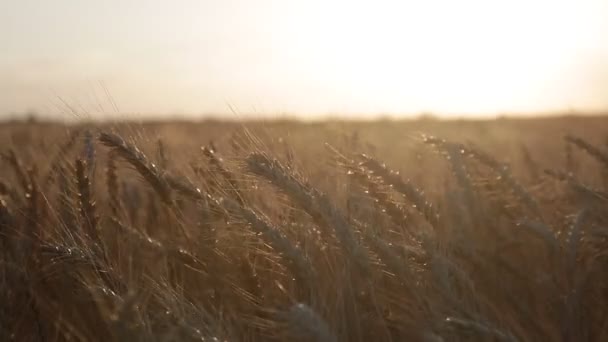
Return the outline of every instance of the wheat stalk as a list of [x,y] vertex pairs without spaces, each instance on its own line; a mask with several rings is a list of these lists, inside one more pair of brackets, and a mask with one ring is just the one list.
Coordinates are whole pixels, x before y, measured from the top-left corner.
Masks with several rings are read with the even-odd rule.
[[570,135],[568,135],[563,138],[568,142],[576,146],[582,150],[586,152],[606,167],[608,167],[608,153],[605,152],[594,146],[581,138]]
[[353,229],[341,213],[331,203],[328,197],[324,194],[310,186],[306,186],[299,181],[275,159],[271,159],[260,153],[251,153],[246,160],[250,172],[265,178],[278,188],[282,190],[309,214],[318,225],[334,231],[342,247],[347,253],[365,272],[369,273],[369,261],[367,256],[361,248],[355,238],[353,233]]
[[98,218],[96,213],[95,202],[92,195],[89,181],[87,165],[86,161],[78,158],[75,163],[76,167],[76,178],[78,193],[79,211],[84,222],[85,232],[95,243],[101,243],[97,229],[98,223]]
[[101,133],[99,139],[102,144],[109,147],[136,169],[153,188],[165,204],[172,205],[171,193],[170,188],[158,167],[147,158],[144,153],[139,150],[135,145],[128,143],[119,136],[112,133]]

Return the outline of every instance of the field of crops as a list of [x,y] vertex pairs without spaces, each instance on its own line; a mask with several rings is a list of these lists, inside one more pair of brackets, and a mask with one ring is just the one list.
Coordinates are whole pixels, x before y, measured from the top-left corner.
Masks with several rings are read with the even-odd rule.
[[608,117],[563,117],[559,118],[480,121],[403,121],[298,123],[289,121],[236,123],[202,122],[99,123],[95,124],[7,123],[0,125],[0,341],[431,341],[607,341],[608,333]]

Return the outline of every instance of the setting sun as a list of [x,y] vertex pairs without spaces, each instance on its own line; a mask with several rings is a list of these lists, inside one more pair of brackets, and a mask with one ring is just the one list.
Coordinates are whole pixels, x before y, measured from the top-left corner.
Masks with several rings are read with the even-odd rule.
[[113,1],[90,3],[75,1],[42,2],[28,1],[0,4],[4,51],[0,58],[0,111],[4,113],[29,109],[57,111],[57,95],[91,113],[110,111],[103,84],[122,112],[199,114],[228,112],[231,107],[242,113],[295,113],[303,116],[342,113],[365,115],[384,113],[403,115],[430,112],[446,115],[489,114],[580,110],[593,111],[608,108],[608,3],[600,0],[485,1],[479,0],[455,1],[284,1],[259,0],[255,1],[182,1],[170,5],[161,1]]

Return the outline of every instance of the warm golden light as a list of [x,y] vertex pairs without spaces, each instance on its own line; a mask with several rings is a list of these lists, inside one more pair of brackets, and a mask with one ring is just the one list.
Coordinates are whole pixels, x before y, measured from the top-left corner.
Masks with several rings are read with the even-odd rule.
[[177,111],[185,113],[228,112],[227,102],[242,112],[319,114],[332,113],[415,113],[426,111],[448,114],[495,114],[503,112],[531,112],[575,109],[580,110],[601,110],[608,107],[608,3],[601,0],[467,1],[279,1],[257,0],[253,1],[188,1],[171,4],[159,1],[137,2],[112,1],[94,4],[67,1],[34,3],[16,2],[1,5],[0,20],[7,29],[0,31],[0,38],[8,45],[0,60],[0,112],[21,111],[32,107],[42,111],[52,109],[56,94],[78,103],[91,112],[104,111],[98,103],[109,107],[97,82],[103,81],[122,111],[160,113]]

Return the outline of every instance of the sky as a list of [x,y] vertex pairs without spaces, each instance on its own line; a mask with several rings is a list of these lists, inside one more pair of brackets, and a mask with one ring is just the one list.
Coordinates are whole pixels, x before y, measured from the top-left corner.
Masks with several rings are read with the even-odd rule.
[[412,115],[424,112],[439,115],[494,115],[506,113],[533,113],[557,111],[599,111],[608,109],[608,0],[426,0],[422,1],[356,0],[240,0],[159,1],[6,0],[0,3],[0,115],[29,111],[60,117],[70,110],[95,117],[123,115],[198,115],[205,113],[232,115],[276,115],[285,113],[307,117],[326,115]]

